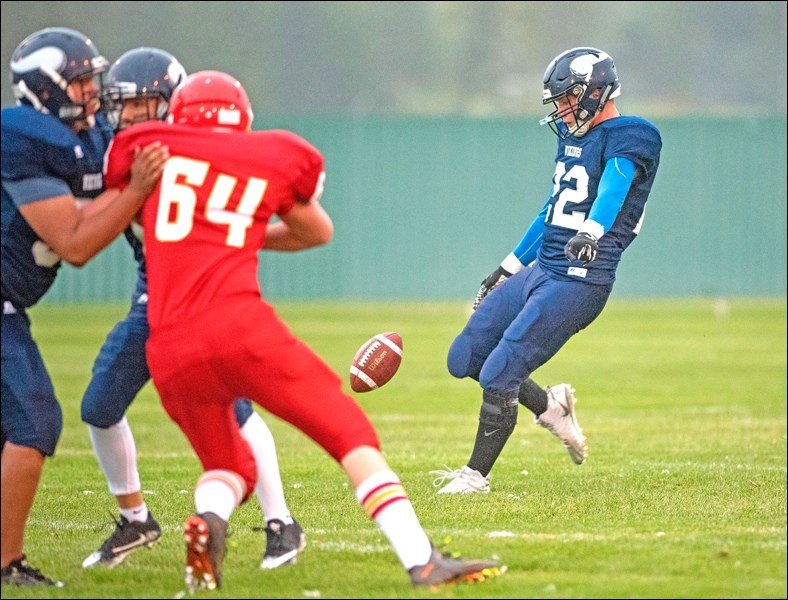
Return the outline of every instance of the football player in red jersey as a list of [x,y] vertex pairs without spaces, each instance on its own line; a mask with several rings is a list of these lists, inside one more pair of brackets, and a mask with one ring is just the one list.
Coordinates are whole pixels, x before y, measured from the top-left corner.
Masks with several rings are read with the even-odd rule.
[[452,558],[437,551],[428,539],[399,480],[382,456],[376,431],[356,401],[342,390],[341,379],[323,360],[295,336],[262,297],[257,277],[258,249],[295,251],[329,243],[334,224],[319,202],[323,190],[324,166],[322,154],[304,139],[286,130],[251,131],[252,109],[243,86],[228,73],[203,70],[191,75],[172,95],[168,123],[148,122],[118,133],[108,151],[107,184],[122,187],[127,181],[134,148],[156,139],[171,150],[160,184],[141,212],[149,283],[148,317],[151,331],[147,349],[150,370],[164,407],[189,440],[204,468],[195,490],[196,514],[186,520],[183,531],[187,549],[186,582],[189,589],[219,587],[228,519],[236,508],[248,498],[256,480],[255,462],[232,414],[234,398],[247,397],[312,438],[345,469],[360,504],[386,535],[415,586],[482,580],[499,572],[495,562]]
[[[136,444],[126,412],[137,395],[150,378],[146,355],[146,345],[149,332],[147,314],[147,275],[140,233],[128,227],[124,233],[137,263],[137,279],[128,314],[112,328],[93,363],[91,379],[81,401],[81,415],[88,428],[91,443],[111,493],[115,496],[120,513],[113,531],[82,563],[83,569],[100,565],[111,569],[123,562],[129,554],[142,547],[151,547],[161,537],[161,529],[145,502],[138,470]],[[128,50],[109,68],[104,78],[103,101],[108,119],[117,131],[154,119],[165,120],[173,91],[186,77],[186,71],[177,58],[163,49],[143,46]],[[247,399],[238,399],[235,406],[235,414],[243,436],[251,447],[258,469],[258,479],[255,490],[265,518],[266,547],[260,568],[271,569],[297,562],[297,556],[305,547],[306,537],[298,522],[291,514],[284,495],[274,438],[266,424]]]

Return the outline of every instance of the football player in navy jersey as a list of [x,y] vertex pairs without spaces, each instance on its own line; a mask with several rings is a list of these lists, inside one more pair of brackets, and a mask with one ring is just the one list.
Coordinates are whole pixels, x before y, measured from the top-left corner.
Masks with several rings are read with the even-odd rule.
[[662,142],[658,129],[644,118],[620,115],[614,101],[622,91],[612,57],[600,50],[586,46],[565,51],[551,61],[544,74],[543,103],[555,105],[555,110],[539,122],[550,126],[558,138],[552,184],[545,204],[514,249],[482,283],[474,303],[474,312],[449,348],[447,366],[453,377],[476,379],[484,391],[474,449],[467,464],[457,470],[433,471],[439,476],[434,483],[441,493],[489,492],[490,471],[516,426],[519,403],[533,412],[536,422],[560,438],[574,463],[583,464],[587,455],[586,439],[576,419],[574,389],[565,383],[543,389],[529,376],[555,355],[573,335],[588,326],[602,311],[611,292],[621,256],[640,230],[647,200],[657,172]]
[[[142,242],[132,225],[124,231],[138,265],[137,280],[129,312],[109,333],[93,365],[92,377],[81,402],[81,418],[87,425],[93,448],[110,490],[118,502],[120,516],[113,531],[100,547],[83,561],[84,568],[100,565],[111,568],[119,564],[133,551],[142,547],[151,547],[160,537],[162,530],[145,503],[138,470],[135,440],[125,414],[135,397],[150,379],[145,348],[149,333],[147,313],[147,279]],[[173,91],[186,77],[185,69],[173,55],[159,48],[140,47],[128,51],[115,61],[106,73],[103,89],[104,102],[110,122],[117,131],[141,122],[165,119]],[[305,547],[305,536],[298,522],[291,516],[285,500],[273,436],[260,415],[253,411],[250,400],[237,400],[234,411],[243,436],[252,449],[258,469],[258,477],[255,489],[266,520],[267,546],[260,568],[269,569],[295,562],[297,554]]]
[[2,495],[2,583],[17,585],[62,585],[29,564],[23,551],[26,524],[42,472],[45,457],[53,455],[62,430],[62,412],[50,378],[31,332],[27,309],[35,305],[53,284],[62,260],[81,267],[124,230],[158,182],[169,151],[157,142],[137,151],[133,184],[122,191],[103,189],[103,157],[113,132],[100,112],[101,75],[108,64],[90,39],[69,28],[47,28],[31,34],[14,50],[10,66],[17,106],[2,108]]

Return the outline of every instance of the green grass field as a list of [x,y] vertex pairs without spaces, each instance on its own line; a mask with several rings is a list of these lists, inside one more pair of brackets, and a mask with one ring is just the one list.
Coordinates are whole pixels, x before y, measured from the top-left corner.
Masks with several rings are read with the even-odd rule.
[[[449,587],[437,593],[413,588],[385,538],[358,506],[340,468],[299,431],[263,413],[275,435],[289,505],[307,533],[308,545],[297,565],[266,572],[258,569],[265,543],[259,506],[254,498],[233,515],[222,587],[216,598],[786,598],[786,300],[782,299],[716,301],[700,300],[612,301],[598,320],[533,376],[542,385],[570,382],[578,392],[577,416],[589,440],[590,456],[585,465],[574,466],[560,443],[521,409],[519,424],[493,472],[491,494],[437,497],[429,471],[447,465],[456,468],[467,462],[475,434],[481,394],[475,381],[452,379],[445,367],[446,348],[465,322],[468,307],[458,303],[290,303],[281,305],[279,314],[344,377],[358,345],[375,333],[396,329],[404,339],[403,365],[385,388],[356,396],[376,426],[388,461],[399,474],[430,538],[470,558],[496,557],[509,568],[502,577],[476,585]],[[184,552],[179,526],[193,510],[192,489],[201,469],[182,435],[164,412],[150,383],[127,414],[135,433],[146,500],[165,532],[153,550],[139,550],[114,570],[81,570],[81,562],[111,532],[116,506],[97,465],[78,407],[96,353],[110,327],[125,314],[125,305],[77,307],[43,306],[32,309],[33,331],[48,364],[64,410],[65,426],[56,457],[48,461],[28,527],[26,549],[33,565],[66,583],[64,589],[2,589],[2,598],[175,598],[184,594],[182,575]]]

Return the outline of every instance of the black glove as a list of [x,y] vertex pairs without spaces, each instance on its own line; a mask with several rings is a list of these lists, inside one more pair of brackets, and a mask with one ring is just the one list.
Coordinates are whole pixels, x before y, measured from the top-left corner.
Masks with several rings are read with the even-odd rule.
[[593,261],[596,257],[599,249],[596,238],[591,234],[584,232],[580,232],[569,240],[565,247],[565,254],[568,260],[573,261],[581,261],[584,266]]
[[511,276],[511,273],[499,266],[497,269],[483,280],[480,288],[476,295],[473,305],[473,309],[474,311],[489,292]]

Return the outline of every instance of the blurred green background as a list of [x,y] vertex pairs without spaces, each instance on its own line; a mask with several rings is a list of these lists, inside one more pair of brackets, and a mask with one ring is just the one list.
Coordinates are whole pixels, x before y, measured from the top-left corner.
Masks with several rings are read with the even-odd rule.
[[[295,255],[264,254],[259,274],[270,299],[445,300],[471,298],[482,280],[517,243],[550,191],[556,139],[536,121],[547,112],[540,99],[543,70],[556,53],[580,44],[600,47],[614,57],[624,91],[616,103],[623,113],[644,116],[660,129],[664,142],[661,166],[649,201],[642,232],[622,261],[614,296],[786,296],[786,79],[786,2],[762,2],[6,2],[2,2],[2,55],[5,66],[24,36],[46,26],[69,26],[88,34],[110,61],[136,45],[156,45],[174,53],[188,70],[223,69],[241,79],[256,109],[254,128],[289,128],[315,144],[326,156],[327,184],[323,202],[335,221],[336,233],[332,244]],[[66,266],[43,302],[125,301],[133,288],[136,269],[125,241],[119,240],[81,271]],[[2,78],[3,104],[12,102],[9,76]]]
[[[259,115],[270,113],[342,114],[541,115],[541,81],[546,65],[557,53],[575,46],[592,45],[613,55],[622,81],[628,110],[656,115],[786,114],[786,2],[453,2],[72,2],[2,1],[2,63],[7,66],[14,48],[27,34],[47,26],[70,26],[92,37],[100,51],[112,61],[134,45],[159,46],[177,55],[188,71],[210,68],[228,71],[244,83]],[[12,100],[7,76],[2,83],[2,103]]]

